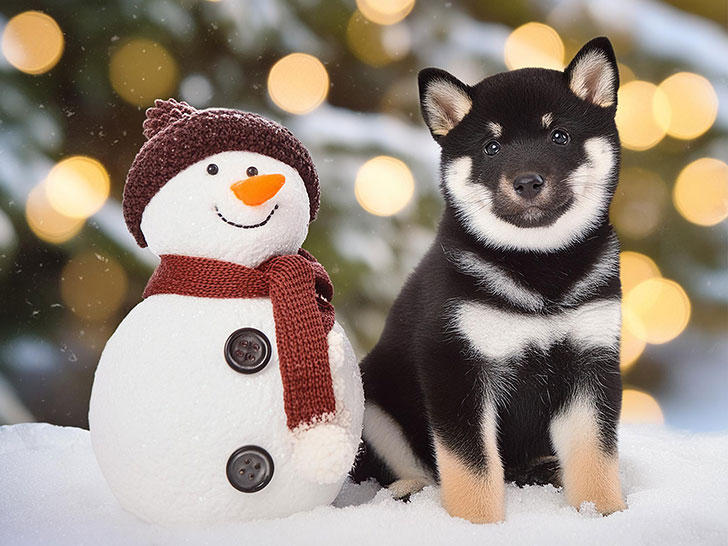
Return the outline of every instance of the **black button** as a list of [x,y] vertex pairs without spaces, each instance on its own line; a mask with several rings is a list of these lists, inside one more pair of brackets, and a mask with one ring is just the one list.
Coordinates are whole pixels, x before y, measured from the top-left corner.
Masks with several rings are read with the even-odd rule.
[[231,368],[238,372],[246,374],[253,374],[263,369],[269,361],[271,356],[271,346],[269,341],[265,335],[257,329],[251,328],[243,328],[235,331],[227,339],[224,350],[225,359]]
[[242,492],[251,493],[259,491],[266,487],[271,481],[274,471],[273,459],[265,449],[254,445],[247,445],[236,450],[230,457],[227,463],[226,471],[228,480],[233,487]]

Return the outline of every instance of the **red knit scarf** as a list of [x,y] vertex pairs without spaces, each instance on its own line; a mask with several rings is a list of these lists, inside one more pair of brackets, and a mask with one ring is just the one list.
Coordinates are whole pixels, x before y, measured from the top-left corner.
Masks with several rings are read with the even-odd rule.
[[270,297],[272,303],[280,370],[284,392],[284,402],[288,427],[292,430],[302,424],[310,424],[335,411],[336,407],[329,364],[327,334],[334,325],[334,307],[329,301],[333,295],[333,287],[326,271],[309,252],[300,249],[297,255],[278,256],[270,259],[255,269],[233,263],[206,258],[171,255],[161,255],[161,262],[149,280],[143,294],[144,298],[157,294],[174,294],[210,298],[245,298]]

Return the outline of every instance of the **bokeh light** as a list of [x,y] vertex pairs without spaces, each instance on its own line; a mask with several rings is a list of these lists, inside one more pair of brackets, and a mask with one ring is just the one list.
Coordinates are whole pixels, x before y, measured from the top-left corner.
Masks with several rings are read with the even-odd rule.
[[408,204],[414,193],[414,179],[410,170],[401,160],[387,156],[378,156],[368,161],[360,167],[356,177],[355,188],[356,199],[363,208],[369,213],[380,216],[390,216],[397,213]]
[[638,167],[626,167],[621,172],[619,184],[612,203],[610,218],[621,236],[625,236],[634,239],[641,239],[649,236],[657,232],[659,227],[663,225],[665,211],[669,202],[669,191],[666,184],[658,174],[652,171]]
[[[621,329],[620,352],[620,368],[622,372],[626,372],[635,364],[646,348],[646,342],[633,334],[631,330],[623,324]],[[625,312],[629,312],[628,308]],[[623,309],[623,316],[625,311]]]
[[505,64],[510,70],[528,67],[539,67],[560,70],[564,69],[564,57],[565,51],[563,42],[558,33],[551,27],[542,23],[530,22],[513,30],[506,41],[504,51]]
[[666,130],[670,136],[681,139],[693,139],[705,133],[713,124],[716,118],[718,109],[718,97],[711,83],[705,78],[697,74],[686,72],[681,72],[668,77],[658,87],[665,95],[670,103],[671,115]]
[[618,63],[618,70],[620,85],[624,85],[630,81],[637,79],[632,69],[626,65],[622,63]]
[[654,146],[664,138],[667,129],[670,125],[671,113],[669,100],[663,91],[653,84],[645,81],[633,80],[620,87],[618,93],[618,103],[616,115],[616,122],[622,144],[626,148],[639,151],[646,150]]
[[174,94],[178,81],[178,70],[176,62],[170,53],[157,42],[143,38],[135,38],[128,41],[113,53],[110,62],[110,81],[113,88],[125,101],[137,106],[150,106],[156,98],[166,98]]
[[698,225],[707,226],[715,225],[728,217],[728,165],[722,161],[712,158],[702,158],[692,162],[685,167],[678,176],[673,192],[673,201],[678,212],[689,221]]
[[356,0],[357,8],[366,18],[374,23],[381,25],[392,25],[402,20],[410,13],[414,6],[416,0]]
[[622,409],[620,419],[621,423],[641,423],[660,424],[664,423],[664,416],[659,404],[652,396],[642,391],[628,388],[623,391]]
[[409,53],[411,44],[409,29],[403,25],[396,25],[383,27],[370,22],[357,11],[352,15],[347,26],[347,44],[356,57],[370,66],[378,67],[403,58]]
[[118,309],[124,298],[127,288],[127,275],[119,263],[112,259],[95,253],[85,253],[74,257],[65,265],[62,271],[60,283],[60,288],[62,300],[75,314],[84,319],[97,321],[102,320],[110,316]]
[[327,96],[329,87],[329,77],[325,67],[316,57],[301,53],[292,53],[277,61],[271,69],[268,78],[268,91],[271,98],[278,107],[293,114],[303,114],[311,112],[321,104]]
[[3,32],[1,48],[3,54],[11,65],[23,72],[30,74],[40,74],[46,72],[55,66],[61,57],[64,47],[64,40],[62,31],[54,19],[44,13],[36,11],[26,11],[15,16],[7,24]]
[[677,337],[685,328],[690,320],[691,306],[688,296],[680,285],[674,281],[656,277],[644,281],[630,289],[624,296],[623,303],[623,325],[633,334],[648,343],[655,344],[667,343]]
[[44,241],[56,244],[69,240],[79,232],[83,225],[84,221],[78,218],[70,218],[60,213],[52,206],[47,197],[44,184],[39,184],[30,192],[26,201],[26,219],[30,228],[36,236]]
[[660,271],[656,263],[649,257],[643,254],[632,251],[624,251],[620,253],[620,278],[624,295],[634,287],[646,280],[657,277],[661,277]]
[[[624,297],[632,288],[649,279],[661,277],[659,269],[655,262],[646,255],[631,251],[622,251],[620,255],[620,278]],[[625,305],[623,296],[622,315],[622,322],[620,352],[620,367],[623,372],[631,368],[643,352],[646,346],[646,341],[641,337],[635,334],[630,327],[637,319],[632,316],[633,312],[629,306]]]
[[68,217],[84,219],[98,211],[104,203],[109,195],[110,185],[109,175],[103,165],[98,161],[89,157],[81,156],[72,156],[59,162],[50,172],[45,183],[45,187],[48,200],[55,210]]

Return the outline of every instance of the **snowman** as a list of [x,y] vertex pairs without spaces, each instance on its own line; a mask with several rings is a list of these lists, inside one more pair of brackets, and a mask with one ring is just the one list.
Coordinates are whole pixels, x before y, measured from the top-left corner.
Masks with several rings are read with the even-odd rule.
[[319,207],[319,182],[308,151],[286,128],[255,114],[223,109],[198,110],[173,99],[155,102],[143,124],[146,141],[131,166],[124,190],[123,209],[128,228],[142,248],[146,246],[162,260],[145,289],[145,299],[126,316],[105,347],[96,372],[90,404],[89,421],[93,448],[104,477],[122,506],[146,521],[168,524],[199,524],[279,517],[333,502],[354,460],[362,428],[363,394],[356,358],[342,328],[334,320],[331,284],[322,266],[300,248]]

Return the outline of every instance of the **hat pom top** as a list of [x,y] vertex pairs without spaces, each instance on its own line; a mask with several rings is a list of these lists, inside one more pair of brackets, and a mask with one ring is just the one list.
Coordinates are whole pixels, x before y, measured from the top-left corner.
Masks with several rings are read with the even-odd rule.
[[167,100],[156,99],[154,107],[149,108],[146,112],[146,119],[143,123],[143,133],[147,141],[171,124],[188,117],[198,111],[184,101],[178,101],[171,98]]

